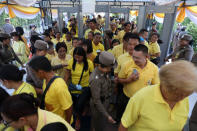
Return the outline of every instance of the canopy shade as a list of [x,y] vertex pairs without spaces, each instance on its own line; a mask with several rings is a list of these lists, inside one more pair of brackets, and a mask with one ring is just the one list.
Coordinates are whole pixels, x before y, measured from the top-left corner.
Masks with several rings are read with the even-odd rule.
[[31,7],[27,7],[16,5],[12,5],[0,4],[0,14],[4,12],[5,11],[8,15],[9,13],[9,17],[12,18],[17,17],[15,16],[22,18],[29,19],[33,19],[40,13],[40,9],[38,8]]

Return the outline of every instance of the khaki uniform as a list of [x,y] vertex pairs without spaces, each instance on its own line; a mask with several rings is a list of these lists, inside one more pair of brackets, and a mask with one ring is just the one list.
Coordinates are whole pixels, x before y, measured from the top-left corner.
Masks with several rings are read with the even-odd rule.
[[184,60],[191,61],[192,59],[192,55],[193,57],[194,52],[193,48],[189,45],[183,47],[177,46],[179,47],[175,48],[174,52],[169,56],[168,55],[168,59],[171,58],[174,60]]
[[91,97],[90,103],[92,115],[92,123],[95,130],[96,131],[102,131],[117,130],[115,127],[115,126],[108,122],[108,115],[109,117],[111,111],[110,104],[110,99],[112,95],[112,85],[111,80],[107,74],[103,74],[98,68],[95,68],[95,71],[91,74],[89,82],[92,96]]

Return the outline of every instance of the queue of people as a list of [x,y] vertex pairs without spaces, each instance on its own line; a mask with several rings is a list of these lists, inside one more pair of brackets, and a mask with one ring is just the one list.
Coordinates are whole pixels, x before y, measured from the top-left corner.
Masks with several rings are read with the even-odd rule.
[[[172,63],[164,65],[159,69],[160,58],[161,50],[159,44],[159,36],[154,22],[151,32],[145,29],[141,29],[138,33],[134,23],[126,22],[123,20],[119,23],[115,20],[111,19],[110,29],[103,32],[101,28],[103,24],[101,16],[96,19],[88,20],[86,24],[87,29],[84,34],[84,38],[78,38],[78,28],[76,23],[76,19],[72,17],[67,27],[62,30],[63,34],[59,31],[56,22],[40,36],[39,34],[32,33],[30,40],[30,49],[27,45],[20,28],[10,34],[0,33],[0,83],[8,89],[14,89],[14,93],[9,95],[0,87],[0,107],[1,117],[0,130],[7,131],[21,130],[30,131],[46,131],[54,130],[71,131],[75,130],[84,131],[137,131],[158,130],[181,131],[184,127],[189,119],[189,124],[194,130],[197,126],[195,123],[196,114],[195,109],[190,120],[188,117],[189,107],[188,96],[197,90],[197,69],[194,65],[197,59],[192,47],[192,37],[185,33],[179,40],[179,44],[172,54],[168,56],[165,60],[172,59]],[[23,77],[26,73],[26,79]]]

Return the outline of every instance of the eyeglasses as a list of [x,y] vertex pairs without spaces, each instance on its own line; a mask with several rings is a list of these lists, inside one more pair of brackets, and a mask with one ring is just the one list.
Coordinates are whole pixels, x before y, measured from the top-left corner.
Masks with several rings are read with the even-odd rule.
[[8,122],[4,120],[2,120],[2,123],[7,127],[8,126],[13,122],[15,121],[10,121]]

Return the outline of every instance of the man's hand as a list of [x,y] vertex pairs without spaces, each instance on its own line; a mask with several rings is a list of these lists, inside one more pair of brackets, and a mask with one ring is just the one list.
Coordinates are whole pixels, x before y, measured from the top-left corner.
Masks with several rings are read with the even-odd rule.
[[128,79],[128,83],[135,81],[139,79],[139,73],[137,72],[138,73],[133,73],[126,79]]
[[116,122],[111,116],[108,116],[108,121],[113,124],[117,123]]

